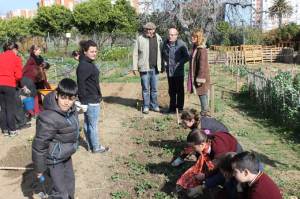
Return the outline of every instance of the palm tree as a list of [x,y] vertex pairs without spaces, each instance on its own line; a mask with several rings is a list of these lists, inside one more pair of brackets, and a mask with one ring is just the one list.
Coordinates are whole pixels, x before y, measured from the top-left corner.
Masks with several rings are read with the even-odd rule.
[[278,21],[279,29],[282,25],[282,19],[284,16],[287,17],[292,15],[293,9],[291,5],[286,1],[288,0],[274,0],[273,3],[273,4],[269,9],[269,15],[272,17],[277,17],[278,19]]

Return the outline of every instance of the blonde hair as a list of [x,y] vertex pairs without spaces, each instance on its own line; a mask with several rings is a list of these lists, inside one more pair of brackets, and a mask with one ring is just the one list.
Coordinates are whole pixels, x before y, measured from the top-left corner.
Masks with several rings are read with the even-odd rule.
[[205,40],[203,29],[197,29],[192,32],[192,37],[196,38],[197,40],[198,41],[194,44],[198,47],[202,47],[206,45],[205,44],[206,38]]

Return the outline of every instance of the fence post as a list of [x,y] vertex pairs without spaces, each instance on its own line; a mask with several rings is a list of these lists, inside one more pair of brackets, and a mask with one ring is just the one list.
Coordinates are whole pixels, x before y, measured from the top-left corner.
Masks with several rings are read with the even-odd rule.
[[240,74],[239,68],[237,68],[236,81],[236,92],[239,92],[239,72]]
[[210,110],[212,117],[214,115],[215,101],[215,91],[214,84],[211,84],[210,93]]

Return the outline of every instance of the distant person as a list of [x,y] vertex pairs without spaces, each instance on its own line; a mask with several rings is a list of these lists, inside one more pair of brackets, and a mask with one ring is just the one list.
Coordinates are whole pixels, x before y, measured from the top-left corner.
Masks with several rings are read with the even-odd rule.
[[255,154],[247,151],[241,153],[234,156],[232,162],[233,174],[237,181],[243,183],[248,183],[249,187],[247,193],[247,199],[282,199],[282,196],[278,187],[270,177],[259,169],[259,162]]
[[18,134],[17,130],[15,117],[16,111],[16,88],[18,84],[22,77],[22,62],[21,58],[17,55],[18,53],[18,48],[19,48],[17,44],[12,42],[6,42],[3,47],[4,52],[0,53],[0,105],[1,109],[0,114],[1,115],[0,122],[2,133],[6,136],[14,136]]
[[78,95],[80,103],[84,110],[84,130],[89,149],[93,153],[101,153],[106,152],[109,148],[104,146],[99,143],[98,130],[98,126],[100,115],[100,103],[102,99],[102,95],[100,87],[99,77],[100,73],[94,62],[96,58],[97,54],[97,45],[93,40],[89,40],[84,42],[80,42],[81,48],[79,63],[76,73],[77,77],[78,89]]
[[162,40],[160,36],[155,32],[156,28],[155,23],[149,22],[143,26],[144,30],[144,33],[138,36],[136,40],[133,52],[133,73],[137,75],[137,71],[139,72],[141,79],[142,92],[143,102],[143,113],[148,114],[150,109],[156,112],[160,112],[160,110],[157,99],[158,95],[158,84],[159,74],[162,70],[161,57],[161,52]]
[[165,66],[168,79],[168,89],[170,100],[168,112],[171,113],[176,113],[176,108],[181,112],[184,107],[184,65],[189,59],[189,53],[186,44],[180,39],[178,39],[178,30],[175,28],[170,28],[168,32],[168,39],[163,43],[162,52],[162,57],[164,66]]
[[74,52],[73,50],[71,54],[73,58],[77,61],[79,61],[80,53],[78,50],[74,50]]
[[36,84],[36,89],[51,89],[51,87],[48,81],[46,72],[49,70],[50,66],[51,65],[47,62],[43,62],[39,67],[38,70],[38,74],[37,76],[35,86]]
[[206,38],[205,40],[204,34],[202,29],[198,30],[196,30],[192,32],[192,36],[191,38],[193,46],[190,63],[188,80],[187,85],[188,91],[192,93],[194,92],[199,96],[201,107],[201,115],[205,115],[209,114],[208,96],[208,92],[210,85],[210,79],[208,59],[208,55],[207,50],[205,44]]
[[[23,77],[29,78],[35,85],[37,90],[38,88],[39,90],[39,83],[38,83],[41,77],[41,70],[40,66],[44,61],[43,57],[41,55],[41,47],[37,45],[32,45],[29,50],[30,55],[23,69]],[[37,95],[35,96],[34,97],[34,115],[36,115],[40,112],[41,98]]]
[[53,189],[51,194],[51,198],[68,199],[74,199],[75,189],[75,179],[72,160],[71,156],[76,152],[78,144],[79,130],[79,124],[78,115],[74,103],[77,97],[77,93],[78,89],[76,83],[70,79],[66,78],[60,81],[55,91],[52,92],[45,96],[44,101],[44,109],[37,118],[36,125],[36,134],[33,140],[32,147],[32,159],[37,178],[42,178],[46,170],[50,170],[50,176],[53,183]]

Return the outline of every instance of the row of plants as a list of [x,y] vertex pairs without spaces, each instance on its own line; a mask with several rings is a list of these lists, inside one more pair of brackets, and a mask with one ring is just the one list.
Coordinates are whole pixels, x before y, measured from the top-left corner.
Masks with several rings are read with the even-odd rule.
[[248,88],[243,91],[247,92],[253,100],[257,103],[259,110],[261,110],[264,115],[273,119],[277,122],[287,127],[298,128],[300,125],[300,118],[299,105],[300,101],[299,88],[299,82],[300,73],[293,78],[289,72],[279,72],[275,77],[268,79],[260,72],[257,73],[248,73]]

